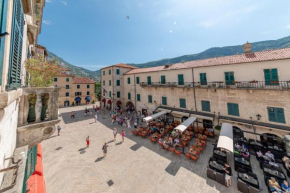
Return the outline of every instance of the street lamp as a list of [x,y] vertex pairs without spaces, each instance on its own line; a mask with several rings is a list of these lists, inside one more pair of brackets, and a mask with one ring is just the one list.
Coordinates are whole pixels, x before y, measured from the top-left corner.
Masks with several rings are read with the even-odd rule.
[[256,115],[258,122],[261,118],[261,115],[259,114]]

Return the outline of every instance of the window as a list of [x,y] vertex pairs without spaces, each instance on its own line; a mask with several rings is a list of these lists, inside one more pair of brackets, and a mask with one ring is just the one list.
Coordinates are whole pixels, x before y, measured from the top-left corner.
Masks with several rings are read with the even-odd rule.
[[105,71],[104,69],[103,74],[105,77]]
[[179,99],[180,101],[180,108],[186,108],[186,99],[179,98],[181,99]]
[[75,96],[81,96],[83,94],[80,92],[75,92]]
[[151,85],[151,76],[147,76],[147,84],[150,85]]
[[202,107],[202,111],[205,111],[210,112],[211,111],[210,108],[210,101],[203,101],[202,99],[201,103]]
[[127,83],[130,84],[130,77],[127,78]]
[[235,82],[234,76],[234,72],[225,72],[225,79],[226,85],[234,85],[234,80]]
[[120,73],[120,69],[116,69],[116,74],[119,75]]
[[54,82],[57,82],[58,80],[58,78],[54,78]]
[[228,115],[237,116],[239,116],[239,105],[234,103],[229,103],[227,104],[228,110]]
[[116,80],[116,85],[119,86],[120,86],[120,80]]
[[87,85],[87,88],[90,88],[90,85]]
[[162,97],[162,105],[167,105],[167,97]]
[[267,108],[268,112],[268,115],[269,121],[273,122],[282,123],[286,123],[285,120],[284,109],[282,108],[269,107]]
[[66,78],[66,82],[69,82],[69,78]]
[[87,95],[90,95],[90,93],[91,92],[87,91]]
[[184,85],[184,78],[183,74],[179,74],[178,77],[178,85]]
[[137,94],[137,101],[141,101],[141,99],[140,94]]
[[109,71],[109,75],[111,75],[111,68]]
[[148,95],[148,103],[152,103],[152,95]]
[[80,89],[80,85],[77,85],[77,89]]
[[273,68],[275,69],[264,69],[265,83],[267,85],[279,85],[279,81],[277,68]]
[[105,85],[105,79],[103,82],[103,85]]
[[139,84],[140,82],[140,78],[138,77],[136,77],[136,84]]
[[161,78],[161,84],[165,84],[166,82],[166,80],[165,75],[162,75]]
[[111,80],[109,80],[109,86],[111,86]]
[[109,93],[109,97],[113,96],[112,95],[110,90]]
[[66,97],[70,96],[69,95],[69,92],[66,92]]
[[66,89],[69,89],[69,85],[66,85]]
[[117,94],[117,98],[120,98],[120,92],[118,90]]
[[207,85],[207,78],[206,73],[200,73],[200,84],[203,85]]
[[131,93],[128,93],[128,100],[131,100]]

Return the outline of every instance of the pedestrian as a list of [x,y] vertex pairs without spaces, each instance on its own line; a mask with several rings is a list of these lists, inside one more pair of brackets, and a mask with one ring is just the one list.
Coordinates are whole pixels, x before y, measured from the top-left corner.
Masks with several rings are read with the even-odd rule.
[[127,123],[128,129],[132,129],[131,128],[130,120],[128,118]]
[[116,141],[116,137],[118,133],[116,128],[115,127],[113,133],[114,137],[114,141]]
[[124,142],[124,139],[125,133],[123,129],[121,134],[122,138],[122,142]]
[[58,128],[58,136],[60,136],[60,132],[61,128],[58,124],[57,130]]
[[75,112],[71,111],[71,119],[75,118],[74,117],[74,113]]
[[87,114],[87,109],[85,109],[84,116],[88,115]]
[[223,164],[226,166],[222,169],[225,171],[225,175],[226,185],[227,187],[231,186],[231,180],[232,172],[231,168],[228,163]]
[[114,119],[112,118],[111,122],[111,126],[114,126]]
[[107,147],[111,147],[108,145],[107,145],[106,141],[102,148],[103,152],[104,157],[103,155],[104,159],[105,158],[107,154]]
[[97,113],[95,113],[95,123],[96,123],[98,118]]
[[87,146],[88,149],[89,147],[90,141],[89,136],[86,138]]
[[137,129],[138,123],[136,122],[134,122],[134,128]]

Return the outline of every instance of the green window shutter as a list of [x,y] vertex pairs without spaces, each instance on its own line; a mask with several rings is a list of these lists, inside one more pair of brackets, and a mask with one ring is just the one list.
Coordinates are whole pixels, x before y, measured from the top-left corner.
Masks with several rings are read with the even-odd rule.
[[226,85],[234,85],[234,80],[235,82],[234,76],[234,72],[225,72],[225,79]]
[[27,154],[25,170],[22,192],[25,193],[27,192],[27,181],[30,176],[35,172],[35,168],[37,161],[37,145],[35,145],[35,146],[28,150]]
[[54,78],[54,82],[57,82],[58,79],[56,78]]
[[180,108],[186,108],[186,100],[184,99],[179,99],[180,101]]
[[137,94],[137,101],[140,101],[140,94]]
[[167,97],[162,97],[162,105],[167,105]]
[[239,108],[238,104],[230,103],[227,104],[228,108],[228,115],[237,116],[239,116]]
[[151,85],[151,76],[147,76],[147,81],[148,85]]
[[12,31],[11,38],[11,49],[10,60],[9,75],[8,84],[11,86],[15,87],[19,87],[21,83],[21,71],[22,53],[23,37],[24,17],[23,11],[22,4],[21,0],[14,0],[13,17]]
[[140,78],[138,77],[136,77],[136,84],[139,84],[140,82]]
[[103,72],[103,75],[105,75],[105,69]]
[[275,69],[271,69],[271,85],[279,85],[278,72],[277,68],[273,68]]
[[264,70],[265,84],[268,85],[270,85],[271,80],[270,69],[264,69]]
[[179,74],[178,77],[178,85],[184,85],[184,78],[183,74]]
[[210,112],[210,101],[201,101],[202,107],[202,111],[205,111]]
[[117,98],[120,98],[120,92],[118,90],[117,94]]
[[111,86],[111,80],[109,80],[109,86]]
[[116,80],[117,87],[118,86],[120,86],[120,80]]
[[148,95],[148,103],[152,103],[152,95]]
[[267,108],[268,112],[269,121],[273,122],[282,123],[286,123],[285,118],[284,109],[282,108],[269,107]]
[[109,70],[109,75],[111,75],[111,70]]
[[161,77],[161,84],[165,84],[166,82],[166,78],[163,74]]
[[200,73],[200,84],[203,85],[207,85],[207,80],[206,73]]
[[131,100],[131,93],[128,93],[128,99]]
[[109,91],[109,97],[111,97],[111,91]]
[[130,84],[130,77],[127,78],[127,83]]
[[[0,0],[0,34],[6,32],[6,28],[7,14],[8,0]],[[6,40],[5,36],[1,38],[0,39],[0,86],[2,83],[2,78],[3,62],[4,54],[5,38]]]
[[284,109],[282,108],[276,108],[276,112],[277,122],[282,123],[286,123],[285,120]]
[[116,69],[116,74],[119,75],[120,73],[120,69]]

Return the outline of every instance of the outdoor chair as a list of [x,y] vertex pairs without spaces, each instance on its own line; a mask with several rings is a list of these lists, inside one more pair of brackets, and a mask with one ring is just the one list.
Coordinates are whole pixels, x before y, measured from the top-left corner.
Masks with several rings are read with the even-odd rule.
[[177,155],[181,155],[182,152],[177,150],[175,150],[175,154]]
[[216,181],[221,184],[223,185],[227,184],[225,182],[225,178],[224,174],[217,172],[216,173]]
[[239,191],[243,193],[249,193],[249,188],[247,184],[239,179],[238,180],[237,186]]
[[260,191],[260,190],[255,188],[255,187],[250,186],[249,189],[249,193],[259,193]]
[[199,160],[198,159],[198,157],[193,155],[191,155],[191,159],[195,161]]
[[207,168],[207,176],[208,178],[213,180],[216,181],[216,176],[215,171],[209,168]]
[[162,148],[163,146],[163,145],[162,141],[158,141],[158,143]]
[[170,147],[169,150],[170,151],[173,153],[175,152],[175,149]]
[[191,155],[187,153],[185,153],[185,156],[190,159],[191,159]]

